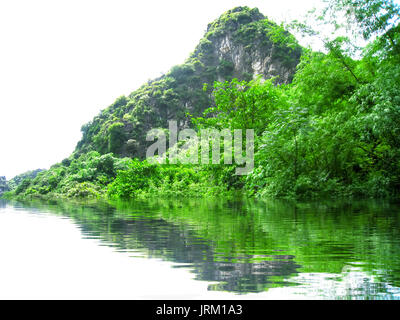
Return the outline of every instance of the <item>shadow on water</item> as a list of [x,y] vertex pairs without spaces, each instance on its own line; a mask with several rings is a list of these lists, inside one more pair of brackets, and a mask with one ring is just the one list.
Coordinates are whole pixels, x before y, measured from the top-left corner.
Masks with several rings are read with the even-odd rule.
[[[363,271],[380,280],[376,283],[357,288],[359,294],[372,295],[388,290],[386,284],[398,287],[400,283],[400,229],[399,206],[392,203],[367,201],[349,202],[299,203],[272,201],[260,201],[239,199],[202,200],[174,200],[150,199],[143,201],[106,203],[102,202],[87,202],[83,203],[60,201],[13,203],[14,206],[50,212],[72,218],[81,229],[84,237],[100,239],[104,245],[112,246],[118,251],[126,251],[135,254],[175,262],[177,267],[190,268],[198,280],[215,282],[209,289],[242,293],[266,291],[270,288],[299,285],[292,279],[301,274],[321,273],[342,274],[348,267],[361,266]],[[0,207],[6,204],[0,201]]]

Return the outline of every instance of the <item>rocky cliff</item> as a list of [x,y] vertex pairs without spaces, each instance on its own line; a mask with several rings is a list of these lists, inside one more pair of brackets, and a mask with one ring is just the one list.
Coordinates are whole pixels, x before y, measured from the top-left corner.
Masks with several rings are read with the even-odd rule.
[[259,75],[266,79],[276,76],[276,83],[287,83],[291,81],[301,54],[301,49],[294,38],[279,26],[269,20],[255,8],[239,7],[225,13],[217,20],[209,24],[206,33],[188,59],[181,65],[173,67],[168,73],[157,79],[150,81],[129,95],[118,98],[115,103],[104,110],[89,123],[82,127],[83,137],[76,147],[75,156],[93,150],[104,154],[111,152],[117,155],[143,158],[147,149],[146,134],[152,128],[167,128],[168,120],[176,120],[180,129],[191,125],[188,113],[198,117],[207,108],[213,105],[212,90],[214,81],[224,81],[236,78],[240,80],[250,80]]

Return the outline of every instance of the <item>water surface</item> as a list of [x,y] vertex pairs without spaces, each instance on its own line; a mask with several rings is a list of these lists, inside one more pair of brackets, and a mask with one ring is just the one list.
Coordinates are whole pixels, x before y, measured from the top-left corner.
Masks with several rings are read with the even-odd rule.
[[152,199],[141,201],[111,203],[54,201],[50,202],[0,202],[0,299],[46,299],[273,299],[400,299],[400,205],[382,201],[363,201],[304,203],[252,200],[244,198],[211,200],[172,200]]

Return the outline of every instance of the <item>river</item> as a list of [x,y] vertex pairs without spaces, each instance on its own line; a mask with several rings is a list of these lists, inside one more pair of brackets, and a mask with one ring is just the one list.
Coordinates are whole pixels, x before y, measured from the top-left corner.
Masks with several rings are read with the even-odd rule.
[[126,202],[114,202],[32,201],[20,202],[0,200],[0,299],[311,299],[400,299],[400,204],[386,201],[331,201],[300,203],[285,201],[268,201],[243,198],[222,199],[178,199],[151,199]]

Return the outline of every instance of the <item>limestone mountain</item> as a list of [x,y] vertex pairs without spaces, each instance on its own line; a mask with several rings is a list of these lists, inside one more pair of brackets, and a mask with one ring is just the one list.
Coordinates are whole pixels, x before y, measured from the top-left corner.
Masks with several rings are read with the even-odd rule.
[[205,109],[213,105],[212,95],[213,83],[217,81],[228,81],[234,78],[241,80],[249,80],[259,75],[266,79],[276,77],[276,83],[287,83],[291,81],[300,58],[302,50],[294,38],[280,26],[269,20],[256,9],[245,7],[238,7],[225,13],[215,21],[208,25],[206,33],[187,60],[182,64],[174,67],[166,74],[145,84],[127,96],[120,97],[110,106],[102,111],[93,120],[82,127],[83,137],[76,146],[75,156],[94,150],[104,154],[111,152],[119,156],[123,156],[143,158],[147,149],[146,134],[151,128],[168,128],[168,120],[176,120],[180,129],[191,125],[189,115],[200,116]]

